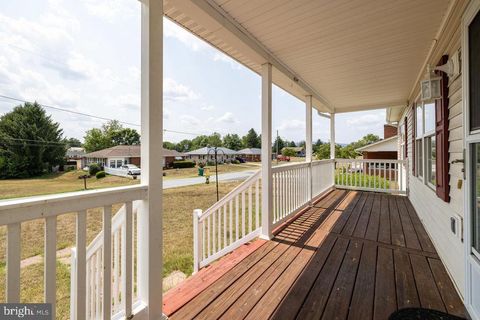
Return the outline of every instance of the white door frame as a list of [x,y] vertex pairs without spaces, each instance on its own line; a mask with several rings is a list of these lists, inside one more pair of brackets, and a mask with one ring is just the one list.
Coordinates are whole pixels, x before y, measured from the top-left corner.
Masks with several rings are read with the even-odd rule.
[[472,271],[476,274],[480,275],[480,259],[473,254],[472,249],[472,203],[471,194],[472,190],[471,186],[473,173],[471,159],[471,149],[470,144],[480,142],[480,131],[470,132],[469,109],[469,51],[468,27],[472,21],[480,11],[480,0],[472,0],[466,10],[462,19],[462,85],[464,124],[464,137],[466,181],[464,193],[464,208],[465,218],[464,222],[465,266],[465,281],[466,285],[465,300],[465,306],[472,319],[480,319],[480,296],[478,292],[474,295],[471,289],[480,287],[480,282],[473,286],[472,284],[473,280]]

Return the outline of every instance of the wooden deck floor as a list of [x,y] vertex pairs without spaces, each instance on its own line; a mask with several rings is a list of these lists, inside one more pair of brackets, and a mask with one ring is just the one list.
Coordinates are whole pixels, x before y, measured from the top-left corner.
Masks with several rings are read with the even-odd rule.
[[412,206],[406,197],[354,191],[334,190],[278,233],[274,239],[263,244],[234,267],[171,315],[171,319],[323,319],[386,319],[395,310],[408,307],[421,307],[439,310],[464,317],[464,307],[431,242]]

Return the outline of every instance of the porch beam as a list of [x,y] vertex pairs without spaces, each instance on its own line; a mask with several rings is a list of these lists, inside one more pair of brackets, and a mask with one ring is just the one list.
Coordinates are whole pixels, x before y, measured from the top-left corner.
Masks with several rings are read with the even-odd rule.
[[335,159],[335,115],[333,112],[330,116],[330,159]]
[[261,75],[262,79],[262,96],[261,119],[262,128],[261,139],[261,158],[262,192],[262,230],[261,237],[268,240],[272,238],[273,210],[273,191],[272,168],[271,164],[272,160],[272,64],[267,63],[262,65]]
[[[163,176],[161,162],[162,164],[163,126],[163,1],[149,0],[141,0],[141,156],[141,184],[148,186],[148,195],[147,200],[142,201],[138,211],[137,234],[138,239],[137,243],[138,267],[137,277],[139,299],[147,306],[147,319],[162,319],[162,279],[163,275],[162,246],[163,239],[162,228],[162,180]],[[132,315],[126,315],[127,319]]]
[[307,162],[311,162],[312,160],[312,96],[308,94],[305,98],[306,106],[306,131],[305,150],[306,148],[305,161]]

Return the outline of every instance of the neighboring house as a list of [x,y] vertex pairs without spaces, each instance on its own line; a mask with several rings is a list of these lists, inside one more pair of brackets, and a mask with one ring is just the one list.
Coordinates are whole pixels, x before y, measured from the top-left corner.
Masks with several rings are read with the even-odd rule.
[[384,127],[384,139],[354,150],[362,154],[363,159],[398,159],[397,144],[397,129],[395,126],[386,124]]
[[[97,163],[102,165],[102,166],[114,169],[126,164],[133,164],[140,167],[141,161],[140,151],[141,147],[140,145],[120,145],[86,154],[83,157],[83,166],[86,166],[91,163]],[[162,168],[170,168],[176,159],[180,160],[183,159],[184,155],[174,150],[163,149],[164,157],[162,163]]]
[[[199,149],[188,152],[185,153],[187,159],[190,159],[194,161],[199,162],[214,161],[215,157],[215,148],[210,147],[205,147]],[[224,162],[227,160],[231,160],[236,159],[234,158],[240,154],[237,151],[222,147],[217,147],[217,160],[220,162]]]
[[84,148],[80,147],[71,147],[67,149],[65,159],[66,157],[66,162],[65,166],[70,168],[73,167],[76,169],[81,169],[82,167],[82,159],[83,157],[86,153]]
[[305,147],[285,147],[283,148],[282,148],[281,152],[282,154],[285,149],[290,149],[295,151],[296,155],[296,157],[305,157]]
[[239,150],[238,153],[240,157],[247,161],[254,162],[262,161],[261,160],[261,149],[259,148],[244,148],[246,149]]
[[[386,124],[384,127],[384,139],[354,150],[362,154],[362,159],[390,160],[394,160],[398,159],[397,146],[397,128],[394,126]],[[369,162],[365,163],[364,171],[370,174],[374,174],[380,176],[388,178],[390,177],[390,173],[389,169],[395,169],[390,167],[390,163],[383,164],[377,162],[375,168],[380,169],[385,167],[388,171],[382,170],[373,170],[373,168]]]

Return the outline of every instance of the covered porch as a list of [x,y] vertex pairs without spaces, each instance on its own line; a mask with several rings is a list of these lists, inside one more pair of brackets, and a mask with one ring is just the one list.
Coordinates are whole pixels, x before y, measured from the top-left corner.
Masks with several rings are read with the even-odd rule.
[[233,252],[196,274],[164,297],[164,310],[171,319],[330,319],[386,319],[398,309],[416,307],[438,310],[453,315],[465,317],[464,307],[432,243],[408,198],[403,196],[336,189],[317,199],[289,222],[279,227],[273,239],[267,242],[259,240],[238,249],[245,252]]

